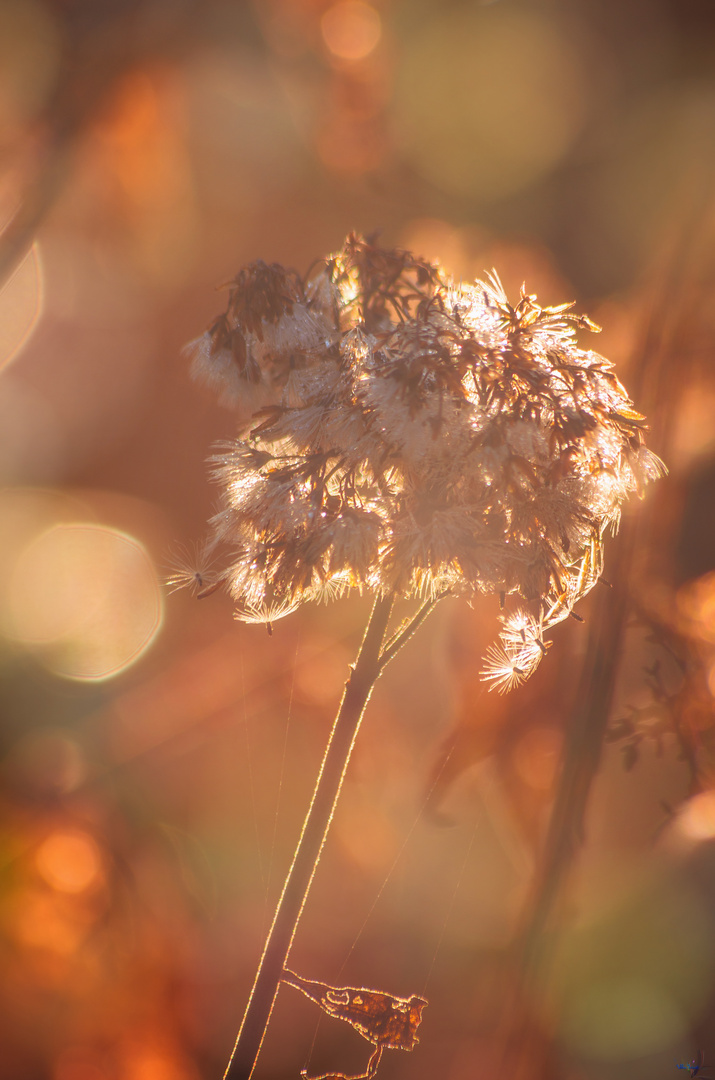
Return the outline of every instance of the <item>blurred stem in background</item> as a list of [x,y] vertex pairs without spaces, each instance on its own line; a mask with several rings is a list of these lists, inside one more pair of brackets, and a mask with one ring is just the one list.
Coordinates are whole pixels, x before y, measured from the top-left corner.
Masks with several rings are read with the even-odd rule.
[[[585,821],[591,790],[599,769],[621,662],[628,617],[632,607],[636,559],[653,539],[653,502],[626,517],[608,571],[608,590],[601,590],[592,620],[583,668],[564,744],[561,768],[543,849],[518,939],[514,997],[505,1008],[505,1057],[516,1063],[517,1076],[534,1074],[534,1063],[540,1052],[548,1055],[549,1033],[543,1030],[544,1018],[535,1011],[534,1003],[548,981],[558,906],[569,872],[585,839]],[[698,258],[697,244],[711,199],[712,169],[708,169],[691,184],[690,212],[680,228],[653,295],[645,328],[630,373],[634,397],[652,420],[653,440],[665,461],[669,461],[679,397],[688,382],[690,350],[685,350],[686,361],[678,361],[678,344],[686,339],[690,307],[688,299],[689,272]],[[694,749],[676,723],[676,733],[692,772],[691,787],[697,788]],[[549,1071],[547,1062],[535,1074]]]
[[38,231],[74,172],[76,152],[91,122],[103,113],[123,75],[149,61],[186,51],[187,44],[197,37],[207,14],[202,0],[187,0],[170,8],[145,0],[125,0],[99,5],[83,0],[76,3],[47,5],[61,42],[61,56],[53,88],[43,108],[12,149],[12,156],[3,147],[7,173],[17,172],[21,184],[8,225],[0,229],[0,290],[7,282],[35,241]]
[[340,707],[330,735],[310,805],[267,939],[235,1046],[225,1074],[225,1080],[248,1080],[254,1070],[295,933],[324,846],[365,709],[375,684],[385,667],[423,622],[441,596],[425,602],[414,616],[403,625],[383,647],[383,643],[394,600],[392,594],[376,598],[357,659],[346,684]]

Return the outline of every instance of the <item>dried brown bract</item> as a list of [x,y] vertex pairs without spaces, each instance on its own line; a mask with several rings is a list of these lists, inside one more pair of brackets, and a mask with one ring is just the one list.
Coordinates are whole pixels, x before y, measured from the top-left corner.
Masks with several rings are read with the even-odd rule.
[[304,280],[278,266],[253,263],[232,284],[227,312],[192,347],[196,371],[242,411],[241,437],[213,458],[224,504],[213,522],[213,543],[234,551],[223,576],[236,602],[238,618],[274,620],[307,599],[328,599],[353,588],[426,599],[449,592],[469,597],[480,591],[520,595],[527,604],[505,616],[500,644],[490,651],[484,677],[503,690],[529,676],[545,653],[544,632],[567,615],[601,575],[603,533],[617,527],[623,500],[665,471],[661,461],[644,446],[644,422],[605,358],[576,344],[577,331],[599,329],[567,304],[543,308],[524,288],[515,306],[509,303],[495,274],[473,284],[454,284],[442,269],[401,250],[385,250],[352,234],[340,252],[316,266]]
[[[346,1021],[376,1048],[364,1073],[357,1077],[346,1078],[343,1074],[328,1074],[311,1080],[372,1080],[375,1074],[384,1049],[412,1050],[419,1041],[416,1033],[422,1018],[422,1011],[428,1003],[424,998],[413,994],[410,998],[402,998],[383,992],[364,988],[336,987],[314,980],[308,980],[286,969],[282,981],[300,991],[317,1004],[327,1015]],[[308,1077],[304,1069],[301,1075]]]

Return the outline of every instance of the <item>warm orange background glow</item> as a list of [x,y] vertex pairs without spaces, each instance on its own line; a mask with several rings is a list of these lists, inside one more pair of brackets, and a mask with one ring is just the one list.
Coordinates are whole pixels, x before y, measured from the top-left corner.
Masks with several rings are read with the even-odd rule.
[[[182,350],[226,305],[225,283],[255,258],[305,270],[354,228],[443,261],[458,279],[497,269],[515,302],[522,282],[546,304],[572,300],[605,329],[590,344],[613,362],[649,418],[648,442],[671,469],[644,505],[650,539],[639,549],[631,584],[637,605],[622,639],[606,742],[549,938],[551,973],[524,1005],[539,1020],[526,1054],[512,1059],[513,979],[525,911],[533,900],[567,733],[578,713],[580,677],[599,597],[560,630],[535,680],[505,699],[486,691],[478,670],[496,631],[497,597],[469,606],[447,599],[386,674],[373,696],[290,961],[305,976],[430,998],[414,1053],[386,1052],[378,1077],[417,1080],[675,1080],[674,1061],[715,1060],[715,459],[713,134],[715,6],[695,0],[532,0],[190,0],[180,3],[4,0],[0,7],[0,587],[0,1076],[15,1080],[214,1080],[223,1073],[330,727],[369,609],[368,596],[300,610],[266,629],[234,622],[230,598],[162,588],[181,549],[190,557],[217,505],[206,462],[215,443],[235,437],[235,417],[190,379]],[[288,989],[280,992],[255,1080],[364,1070],[368,1045]],[[606,579],[620,540],[606,538]]]

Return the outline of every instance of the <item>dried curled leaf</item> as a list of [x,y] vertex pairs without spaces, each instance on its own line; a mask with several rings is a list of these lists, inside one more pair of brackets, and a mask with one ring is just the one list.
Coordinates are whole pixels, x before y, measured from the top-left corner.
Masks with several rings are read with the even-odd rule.
[[412,1050],[419,1040],[416,1033],[421,1021],[422,1010],[429,1003],[422,997],[413,994],[410,998],[402,998],[383,992],[365,988],[336,987],[314,980],[308,980],[287,969],[283,973],[282,981],[298,990],[319,1006],[329,1016],[346,1021],[377,1048],[369,1061],[365,1072],[358,1077],[346,1077],[341,1073],[326,1074],[312,1080],[372,1080],[384,1049]]

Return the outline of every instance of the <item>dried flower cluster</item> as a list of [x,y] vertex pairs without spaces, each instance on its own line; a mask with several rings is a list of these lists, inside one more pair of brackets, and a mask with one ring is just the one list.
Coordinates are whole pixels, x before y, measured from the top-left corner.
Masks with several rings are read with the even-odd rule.
[[241,437],[213,458],[224,504],[213,521],[212,555],[223,546],[232,552],[228,568],[212,577],[213,584],[225,583],[236,601],[238,618],[270,622],[307,599],[332,597],[352,588],[428,598],[447,592],[469,596],[479,591],[519,594],[527,604],[505,618],[500,643],[491,650],[485,677],[504,690],[533,672],[545,651],[543,632],[564,617],[599,578],[604,530],[617,526],[622,500],[662,472],[662,463],[643,446],[643,421],[604,357],[576,346],[577,329],[598,330],[588,319],[571,313],[569,304],[543,308],[523,290],[516,306],[510,305],[495,274],[473,284],[454,284],[440,268],[402,250],[384,250],[371,241],[351,234],[340,252],[315,266],[304,279],[280,266],[257,262],[242,270],[230,286],[227,311],[190,347],[195,373],[243,411]]

